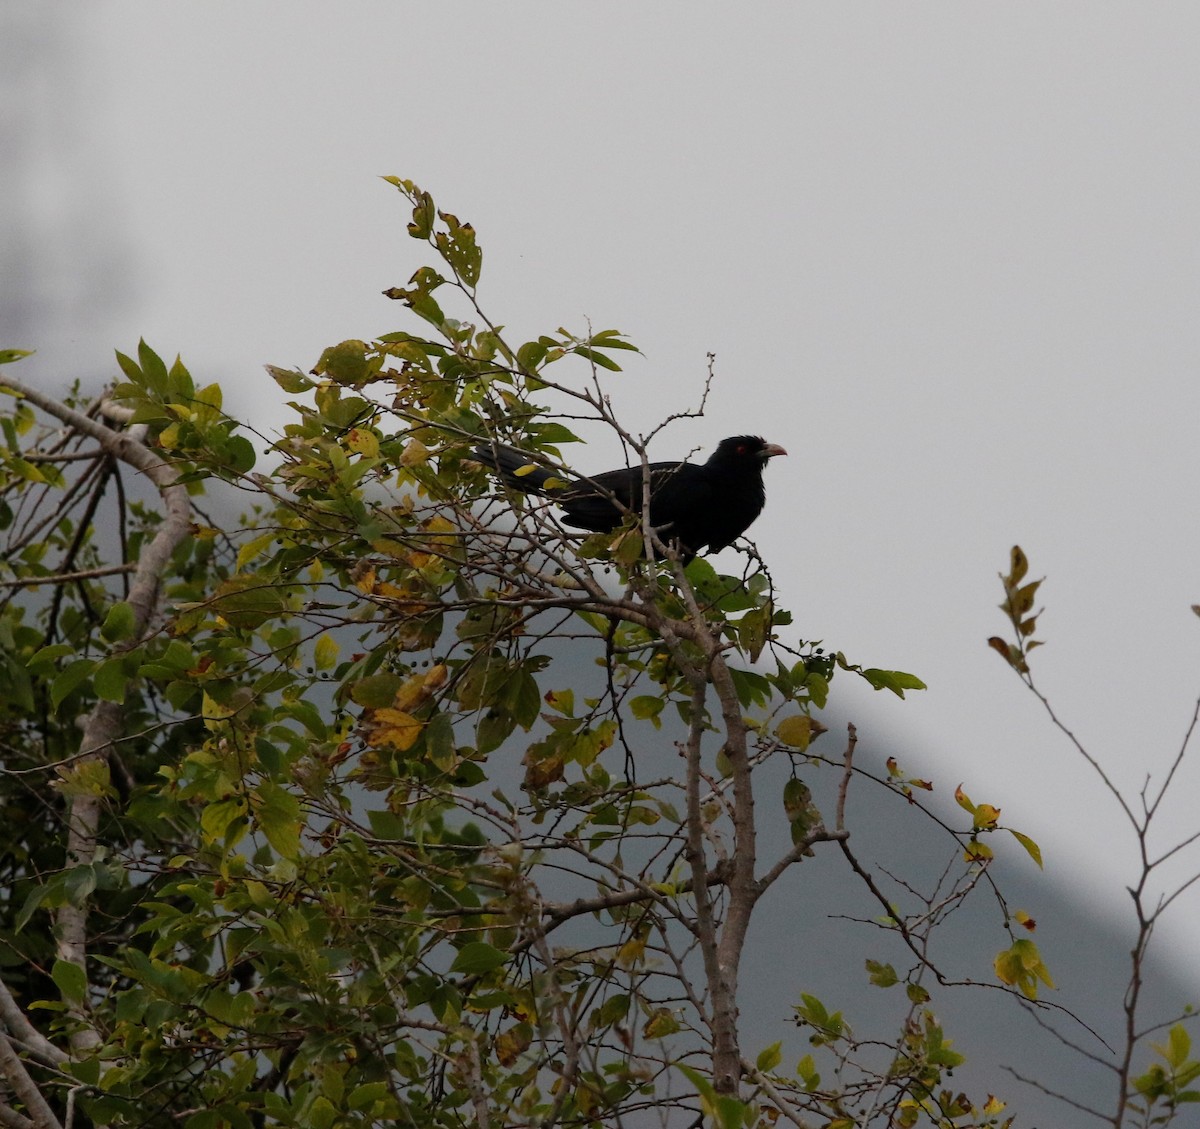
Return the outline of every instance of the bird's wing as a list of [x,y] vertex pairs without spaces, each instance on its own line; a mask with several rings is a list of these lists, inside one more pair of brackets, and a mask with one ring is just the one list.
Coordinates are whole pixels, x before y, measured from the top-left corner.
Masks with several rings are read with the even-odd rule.
[[480,444],[472,452],[474,459],[498,472],[504,484],[511,489],[522,492],[536,494],[549,493],[566,487],[566,481],[551,469],[539,464],[534,456],[517,448],[501,444]]

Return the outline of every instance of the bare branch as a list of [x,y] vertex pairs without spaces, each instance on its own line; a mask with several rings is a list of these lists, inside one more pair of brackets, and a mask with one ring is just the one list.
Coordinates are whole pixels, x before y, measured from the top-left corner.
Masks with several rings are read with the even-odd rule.
[[105,566],[92,569],[61,573],[53,573],[45,576],[29,577],[4,581],[0,581],[0,587],[16,588],[37,587],[44,585],[70,583],[78,581],[134,572],[138,568],[136,564],[129,563],[119,565]]

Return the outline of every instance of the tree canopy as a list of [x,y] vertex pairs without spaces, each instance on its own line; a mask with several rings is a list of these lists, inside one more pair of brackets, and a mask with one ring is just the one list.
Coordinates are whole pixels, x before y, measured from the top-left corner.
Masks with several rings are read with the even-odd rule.
[[[617,330],[552,331],[518,344],[484,309],[477,233],[409,181],[386,177],[413,209],[408,230],[434,257],[387,295],[402,304],[409,329],[329,347],[310,372],[268,367],[291,413],[279,436],[264,438],[224,412],[222,392],[140,342],[104,393],[51,396],[7,375],[0,513],[5,532],[0,654],[9,691],[0,702],[4,757],[0,985],[0,1125],[441,1126],[668,1124],[957,1127],[1011,1124],[1001,1098],[957,1092],[950,1076],[962,1060],[933,1005],[950,983],[931,939],[968,896],[995,898],[999,951],[978,952],[972,981],[1033,1001],[1051,981],[1026,918],[1008,910],[989,868],[999,844],[1041,860],[1037,844],[959,788],[959,824],[925,807],[926,781],[856,763],[856,730],[828,735],[820,719],[835,682],[852,677],[899,696],[924,688],[918,678],[797,637],[768,566],[751,542],[740,541],[736,575],[690,559],[632,508],[618,530],[586,535],[565,526],[553,503],[506,488],[475,457],[479,444],[511,444],[570,483],[577,432],[610,433],[633,468],[649,465],[653,440],[702,411],[712,360],[692,406],[641,432],[615,416],[606,390],[636,346]],[[746,932],[782,877],[819,851],[835,852],[873,908],[887,950],[862,975],[901,1001],[891,1028],[864,1032],[814,991],[787,1003],[811,1050],[785,1064],[783,1042],[746,1047],[738,1019]],[[885,790],[897,821],[932,820],[944,830],[950,863],[931,892],[857,853],[846,797],[864,785]],[[1171,1114],[1200,1070],[1179,1024],[1148,1075],[1120,1074],[1121,1097]],[[1036,628],[1036,586],[1016,549],[1004,589],[1014,640],[993,643],[1024,678]],[[789,846],[768,853],[763,826],[786,827]],[[787,763],[784,785],[766,793],[763,766]]]

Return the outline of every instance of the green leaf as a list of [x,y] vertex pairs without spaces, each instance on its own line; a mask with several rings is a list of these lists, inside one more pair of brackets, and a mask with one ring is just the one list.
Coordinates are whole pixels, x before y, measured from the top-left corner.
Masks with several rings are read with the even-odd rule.
[[563,425],[552,422],[540,423],[531,429],[531,433],[536,439],[539,445],[545,444],[556,445],[582,441],[576,435]]
[[122,703],[125,699],[129,677],[127,673],[125,657],[119,656],[100,663],[95,672],[93,687],[97,696],[103,700],[115,703]]
[[290,394],[300,394],[307,391],[313,387],[314,383],[308,376],[297,370],[284,369],[270,364],[263,366],[268,373],[284,391]]
[[255,576],[233,576],[218,587],[212,598],[212,608],[234,627],[245,630],[253,630],[282,612],[286,604],[285,597],[280,589]]
[[715,1115],[720,1129],[744,1129],[748,1106],[733,1096],[721,1095],[715,1103]]
[[95,866],[90,864],[81,864],[71,868],[66,874],[63,889],[69,903],[78,907],[82,907],[95,891],[97,882],[97,871]]
[[460,949],[452,963],[450,971],[471,975],[485,974],[502,966],[509,960],[509,954],[484,942],[469,942]]
[[612,329],[599,331],[590,338],[590,343],[594,346],[609,349],[619,349],[640,352],[637,346],[625,339],[619,330]]
[[244,818],[245,814],[245,807],[242,801],[236,797],[207,804],[201,813],[200,826],[203,833],[209,841],[231,846],[241,837],[245,830]]
[[627,530],[617,538],[612,551],[614,559],[628,569],[645,556],[645,549],[644,540],[640,533],[631,530]]
[[59,989],[65,1001],[78,1004],[84,1001],[87,991],[87,981],[84,969],[73,962],[66,960],[60,959],[55,961],[51,974],[53,981]]
[[634,717],[640,720],[653,720],[657,728],[661,724],[659,717],[665,705],[664,699],[654,695],[642,695],[631,699],[630,708]]
[[517,352],[517,359],[519,367],[528,372],[532,373],[540,366],[547,354],[547,347],[540,341],[527,342],[520,346]]
[[51,705],[56,709],[61,705],[63,701],[91,675],[97,664],[93,660],[83,659],[78,659],[66,666],[55,679],[51,686]]
[[594,1013],[594,1020],[599,1026],[608,1027],[617,1022],[624,1020],[629,1011],[630,997],[624,994],[618,994],[605,1000],[598,1013]]
[[132,605],[125,601],[120,601],[111,606],[101,627],[101,633],[104,639],[110,642],[118,642],[132,636],[136,628],[136,619]]
[[99,1082],[101,1070],[101,1063],[98,1057],[73,1060],[63,1065],[73,1077],[91,1087],[95,1087]]
[[356,1087],[347,1098],[347,1107],[352,1110],[360,1110],[386,1098],[390,1092],[388,1083],[381,1081],[376,1082],[367,1082]]
[[904,698],[904,690],[922,690],[927,689],[926,684],[914,675],[899,671],[885,670],[874,668],[869,668],[861,671],[862,676],[877,690],[889,689],[899,697]]
[[796,777],[790,777],[785,783],[783,793],[783,804],[787,818],[791,823],[816,811],[812,805],[812,792],[803,781]]
[[781,1042],[776,1042],[759,1053],[756,1060],[757,1069],[761,1072],[766,1073],[772,1071],[782,1061]]
[[166,397],[169,393],[168,370],[161,358],[141,339],[138,345],[138,354],[142,372],[148,387],[161,396]]
[[610,358],[594,349],[580,345],[575,347],[573,351],[578,355],[588,360],[597,366],[610,371],[621,372],[621,366]]
[[0,364],[14,363],[26,357],[33,355],[34,350],[8,349],[0,349]]
[[47,645],[39,649],[26,663],[27,669],[34,674],[44,675],[50,671],[57,660],[65,655],[73,653],[74,649],[70,644],[61,643]]
[[811,1054],[806,1054],[797,1064],[796,1073],[803,1083],[805,1088],[810,1091],[815,1090],[820,1085],[820,1076],[815,1067],[815,1063]]
[[378,709],[391,706],[398,692],[404,683],[404,679],[394,673],[381,673],[364,678],[352,684],[350,688],[351,699],[357,704],[365,707]]
[[131,398],[131,393],[135,390],[144,390],[146,386],[145,379],[139,366],[133,359],[116,349],[115,356],[119,367],[134,387],[134,389],[128,389],[127,386],[117,388],[114,393],[119,398]]
[[[168,373],[168,379],[170,392],[173,398],[186,403],[194,394],[194,384],[190,374],[182,362],[178,354]],[[215,389],[218,397],[220,396],[220,386],[214,384],[208,387]],[[219,398],[216,405],[220,406]]]
[[220,445],[220,449],[217,453],[223,458],[225,470],[234,474],[245,474],[254,467],[257,456],[254,448],[250,441],[241,435],[231,435]]
[[1169,1043],[1166,1058],[1170,1065],[1177,1070],[1184,1065],[1187,1060],[1190,1050],[1191,1042],[1187,1031],[1182,1024],[1176,1024],[1169,1030]]
[[301,812],[299,800],[285,789],[269,781],[263,781],[256,791],[258,802],[255,811],[259,826],[271,845],[282,858],[294,860],[298,858],[300,850]]
[[339,1119],[337,1109],[331,1101],[323,1095],[318,1095],[309,1106],[307,1117],[307,1124],[313,1129],[332,1129]]
[[27,896],[16,917],[14,924],[14,931],[20,933],[43,901],[52,892],[52,888],[48,883],[34,887]]
[[867,958],[865,965],[869,975],[869,980],[872,985],[885,988],[893,986],[898,983],[899,979],[894,968],[891,964],[878,962]]
[[430,194],[419,189],[410,182],[404,182],[408,187],[407,193],[414,204],[412,221],[408,226],[408,232],[411,237],[421,240],[427,240],[431,235],[436,211],[433,200]]
[[357,339],[348,339],[324,350],[314,370],[318,374],[325,375],[337,384],[352,386],[358,386],[372,374],[372,364],[367,355],[368,347],[364,341]]

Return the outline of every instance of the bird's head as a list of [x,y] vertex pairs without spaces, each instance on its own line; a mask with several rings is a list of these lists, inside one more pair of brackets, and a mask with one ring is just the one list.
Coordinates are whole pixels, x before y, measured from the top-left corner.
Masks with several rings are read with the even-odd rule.
[[761,436],[741,435],[727,438],[720,442],[710,461],[732,466],[752,466],[760,470],[771,457],[788,454],[782,446],[766,442]]

